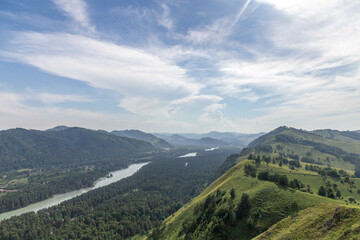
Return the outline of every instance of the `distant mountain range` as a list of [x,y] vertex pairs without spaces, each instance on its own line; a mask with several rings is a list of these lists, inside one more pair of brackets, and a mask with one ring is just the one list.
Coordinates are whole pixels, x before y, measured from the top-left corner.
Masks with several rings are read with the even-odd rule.
[[[265,134],[264,132],[253,134],[240,133],[232,132],[224,132],[212,131],[208,133],[201,134],[197,133],[148,133],[138,130],[133,129],[131,130],[117,130],[111,131],[111,133],[118,136],[131,138],[144,141],[151,143],[154,147],[159,148],[173,148],[173,146],[188,146],[211,147],[224,147],[228,146],[245,147],[249,143],[255,139]],[[61,125],[47,130],[47,131],[52,132],[58,132],[66,129],[69,127]],[[101,131],[106,133],[106,131],[98,130]]]
[[165,139],[172,144],[177,145],[190,145],[194,146],[211,147],[220,147],[229,146],[229,144],[225,142],[220,140],[207,137],[205,137],[198,139],[194,139],[188,138],[178,134],[175,134],[168,137],[165,136]]
[[248,143],[257,138],[265,134],[263,132],[255,134],[249,134],[230,132],[219,132],[213,131],[205,134],[187,133],[174,134],[168,133],[154,133],[154,135],[165,140],[174,145],[185,145],[204,146],[213,147],[232,146],[245,147]]

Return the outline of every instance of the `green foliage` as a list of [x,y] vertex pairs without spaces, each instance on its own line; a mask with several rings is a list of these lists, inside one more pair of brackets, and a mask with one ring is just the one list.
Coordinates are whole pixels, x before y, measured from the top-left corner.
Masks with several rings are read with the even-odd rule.
[[[80,128],[68,128],[60,131],[42,131],[19,129],[13,129],[4,131],[0,131],[0,175],[7,175],[6,181],[4,185],[9,185],[8,189],[16,191],[11,192],[0,198],[0,212],[3,212],[27,206],[32,203],[44,200],[56,194],[92,186],[95,181],[110,171],[127,167],[135,156],[143,156],[146,152],[155,150],[151,143],[123,137],[119,137],[103,131],[96,131]],[[24,183],[12,184],[8,184],[13,179],[16,180],[21,177],[27,180]],[[22,172],[16,171],[27,167],[29,170]]]
[[267,181],[271,181],[276,183],[284,187],[285,187],[289,186],[289,182],[287,176],[285,175],[280,175],[276,173],[277,174],[271,175],[270,175],[268,171],[261,171],[263,172],[259,172],[258,177],[259,180]]
[[232,188],[230,193],[231,197],[231,199],[234,199],[236,196],[234,188]]
[[[277,185],[269,181],[260,181],[249,176],[244,176],[243,172],[246,166],[254,166],[253,161],[245,160],[245,163],[240,163],[228,171],[213,183],[201,194],[163,223],[161,229],[160,239],[250,239],[258,235],[260,231],[266,231],[271,225],[288,216],[293,215],[300,210],[321,202],[334,201],[329,198],[324,198],[299,191],[290,190],[289,188],[283,187],[279,184],[281,177],[285,175],[287,179],[292,181],[301,187],[301,191],[305,187],[301,180],[294,181],[294,176],[305,176],[297,173],[290,173],[290,170],[277,167],[277,165],[261,165],[259,169],[258,178],[264,172],[268,172],[271,178]],[[240,209],[246,212],[245,217],[244,214],[236,214],[241,218],[237,218],[236,223],[230,223],[230,213],[242,212]],[[212,198],[213,203],[211,211],[203,207],[205,202]],[[231,196],[231,192],[233,188],[237,194],[234,199]],[[221,193],[228,192],[228,194],[221,195],[221,198],[217,197],[219,189]],[[308,186],[305,192],[310,192],[310,186]],[[250,203],[251,207],[243,203],[245,202]],[[320,179],[320,176],[312,175]],[[248,198],[248,202],[243,200]],[[183,225],[187,226],[186,230]]]
[[248,194],[244,193],[243,192],[240,203],[239,204],[237,209],[236,214],[237,219],[241,219],[240,220],[247,217],[249,213],[251,207],[250,198]]
[[99,163],[103,164],[109,161],[119,160],[122,161],[136,153],[142,153],[148,151],[154,150],[154,148],[150,143],[133,139],[115,136],[115,135],[101,131],[96,131],[80,128],[68,128],[64,130],[52,132],[48,131],[43,131],[19,129],[13,129],[4,131],[0,131],[0,152],[2,153],[0,157],[0,171],[3,172],[25,168],[50,168],[55,166],[59,167],[80,166]]
[[259,155],[257,155],[257,157],[255,159],[255,163],[258,168],[261,163],[261,160]]
[[[39,211],[38,214],[30,213],[2,221],[0,225],[0,239],[10,239],[10,235],[14,234],[23,239],[125,239],[138,234],[142,235],[146,234],[163,220],[172,214],[193,197],[200,193],[211,180],[216,170],[228,154],[225,150],[201,155],[194,158],[165,158],[153,159],[153,162],[145,166],[137,173],[130,177],[102,188],[91,191],[49,209]],[[213,202],[209,200],[208,205],[210,210]],[[154,235],[161,230],[155,228]],[[185,167],[186,162],[190,163]]]
[[321,186],[318,191],[318,195],[322,196],[326,196],[326,191],[324,187],[322,186]]
[[245,177],[246,176],[250,176],[255,178],[256,177],[256,173],[257,171],[255,167],[249,164],[247,164],[244,168]]
[[259,181],[260,180],[268,181],[269,179],[269,172],[267,171],[261,171],[263,172],[259,172],[258,177]]

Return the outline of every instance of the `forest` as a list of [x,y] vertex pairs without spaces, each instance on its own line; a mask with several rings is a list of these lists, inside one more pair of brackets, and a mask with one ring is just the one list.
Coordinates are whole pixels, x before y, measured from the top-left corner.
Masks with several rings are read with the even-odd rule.
[[234,149],[226,150],[217,150],[208,153],[204,152],[195,157],[187,158],[162,158],[154,159],[153,162],[143,167],[139,172],[128,178],[105,187],[97,189],[63,203],[58,206],[35,213],[29,213],[3,221],[0,226],[0,239],[35,239],[39,238],[56,239],[124,239],[137,234],[142,235],[148,233],[150,229],[160,224],[162,220],[171,215],[192,198],[200,193],[214,178],[218,168],[224,160]]
[[80,128],[69,128],[62,131],[43,131],[20,129],[12,129],[0,132],[0,188],[5,188],[7,192],[0,194],[0,213],[23,207],[35,202],[43,200],[57,194],[91,186],[98,178],[103,177],[112,170],[125,168],[131,163],[150,156],[155,156],[159,151],[147,142],[118,136],[102,131],[96,131]]

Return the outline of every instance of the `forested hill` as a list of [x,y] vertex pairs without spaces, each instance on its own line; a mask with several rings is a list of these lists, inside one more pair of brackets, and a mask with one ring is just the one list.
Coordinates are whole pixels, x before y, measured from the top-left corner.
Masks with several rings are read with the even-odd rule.
[[154,148],[150,143],[134,139],[116,136],[112,134],[100,131],[96,131],[80,128],[69,128],[59,131],[47,131],[29,130],[17,128],[8,130],[0,131],[0,171],[3,172],[24,168],[46,168],[54,166],[75,166],[87,164],[92,164],[111,159],[124,159],[135,153],[140,153],[153,150]]
[[146,141],[150,142],[153,146],[161,148],[172,148],[173,146],[164,140],[160,138],[153,135],[154,134],[147,133],[137,130],[123,130],[121,131],[115,130],[110,133],[116,134],[115,135],[124,137],[133,138],[140,140]]

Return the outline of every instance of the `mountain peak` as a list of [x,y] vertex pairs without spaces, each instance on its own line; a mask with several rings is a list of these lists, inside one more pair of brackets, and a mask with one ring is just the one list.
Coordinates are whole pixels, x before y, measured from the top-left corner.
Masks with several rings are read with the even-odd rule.
[[45,131],[60,131],[68,129],[69,127],[64,125],[60,125],[58,126],[57,126],[53,128],[48,129]]

